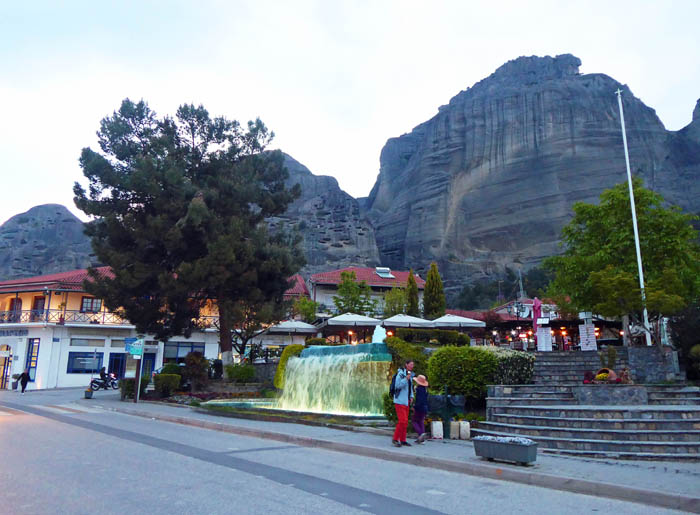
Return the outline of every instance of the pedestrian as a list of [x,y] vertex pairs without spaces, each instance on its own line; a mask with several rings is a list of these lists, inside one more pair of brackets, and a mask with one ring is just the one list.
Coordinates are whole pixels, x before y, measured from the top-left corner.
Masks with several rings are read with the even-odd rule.
[[414,379],[417,384],[415,391],[414,410],[413,409],[412,425],[418,436],[414,443],[423,444],[427,436],[424,425],[424,421],[428,411],[428,393],[427,388],[429,384],[426,377],[423,375],[419,375]]
[[400,368],[397,373],[394,385],[395,391],[393,400],[395,409],[397,416],[397,421],[392,441],[392,444],[397,447],[406,446],[410,446],[406,439],[408,424],[409,407],[413,396],[412,387],[412,371],[415,363],[411,360],[407,360],[404,367]]
[[27,367],[21,375],[20,373],[19,379],[21,386],[21,394],[24,395],[26,388],[28,382],[29,382],[30,378],[29,374],[29,370]]

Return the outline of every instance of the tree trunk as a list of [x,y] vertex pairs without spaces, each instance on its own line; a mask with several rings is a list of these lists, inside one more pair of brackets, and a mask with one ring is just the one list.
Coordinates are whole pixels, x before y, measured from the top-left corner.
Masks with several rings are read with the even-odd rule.
[[629,326],[629,315],[624,315],[622,318],[623,340],[623,346],[627,347],[631,347],[630,331]]
[[232,350],[232,330],[228,318],[228,314],[225,306],[219,306],[219,331],[220,339],[219,343],[222,356],[222,365],[224,365],[224,376],[227,378],[225,365],[231,364],[233,363]]

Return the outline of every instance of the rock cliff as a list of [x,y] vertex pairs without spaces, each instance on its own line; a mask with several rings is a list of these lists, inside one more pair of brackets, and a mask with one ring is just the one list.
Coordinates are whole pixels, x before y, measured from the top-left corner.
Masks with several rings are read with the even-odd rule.
[[388,141],[381,152],[379,176],[368,198],[361,203],[375,228],[381,261],[386,266],[403,269],[411,266],[423,273],[430,260],[437,260],[448,290],[489,275],[503,273],[504,267],[520,262],[525,269],[558,252],[560,231],[570,218],[574,201],[595,202],[603,190],[626,180],[626,174],[616,90],[622,90],[632,171],[669,201],[695,213],[700,209],[700,107],[696,106],[692,124],[678,132],[667,131],[654,112],[633,95],[628,87],[603,74],[579,74],[580,60],[570,54],[553,57],[520,57],[501,66],[495,73],[452,98],[434,117],[408,133]]
[[0,279],[9,279],[33,276],[84,268],[90,265],[94,258],[89,240],[83,233],[83,223],[62,205],[48,204],[34,207],[26,212],[14,216],[0,227]]

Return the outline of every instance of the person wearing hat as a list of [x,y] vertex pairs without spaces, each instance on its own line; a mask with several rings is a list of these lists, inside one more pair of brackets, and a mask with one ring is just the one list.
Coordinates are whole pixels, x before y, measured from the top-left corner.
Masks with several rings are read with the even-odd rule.
[[424,375],[419,375],[413,379],[417,385],[415,391],[414,404],[414,408],[412,420],[412,425],[418,436],[414,443],[421,444],[425,441],[427,436],[424,425],[424,420],[428,411],[428,396],[427,387],[430,385]]

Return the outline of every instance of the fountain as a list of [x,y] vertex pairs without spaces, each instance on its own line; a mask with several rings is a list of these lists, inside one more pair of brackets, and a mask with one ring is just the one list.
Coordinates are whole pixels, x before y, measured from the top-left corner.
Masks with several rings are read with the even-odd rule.
[[305,348],[300,356],[289,359],[285,372],[285,386],[281,397],[276,401],[264,403],[258,402],[245,403],[225,401],[211,401],[206,404],[238,407],[270,409],[294,412],[341,415],[356,417],[377,417],[383,414],[383,395],[387,390],[387,379],[391,358],[384,340],[387,334],[383,327],[377,326],[373,332],[372,343],[335,346],[316,346]]

